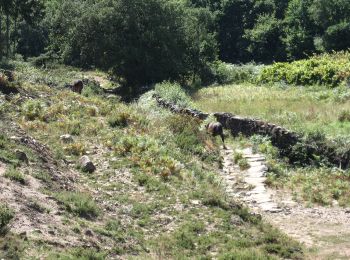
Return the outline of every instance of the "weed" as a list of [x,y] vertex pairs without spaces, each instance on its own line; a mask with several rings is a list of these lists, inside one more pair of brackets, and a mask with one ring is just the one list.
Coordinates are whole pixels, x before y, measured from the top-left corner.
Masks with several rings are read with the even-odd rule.
[[155,87],[155,92],[163,98],[178,105],[182,107],[189,107],[193,106],[190,96],[188,96],[186,92],[182,89],[180,85],[176,83],[166,82],[162,82],[164,83],[158,84]]
[[26,183],[26,179],[24,175],[14,167],[11,167],[7,169],[4,175],[4,177],[5,177],[13,181],[15,181],[23,185],[27,184]]
[[344,110],[339,114],[338,119],[341,122],[350,122],[350,111],[348,110]]
[[125,112],[121,112],[123,113],[116,114],[112,116],[108,119],[108,124],[109,122],[110,127],[115,128],[115,127],[119,127],[124,128],[122,127],[127,127],[130,120],[130,114]]
[[51,211],[43,205],[39,203],[39,202],[35,200],[31,200],[28,204],[28,208],[29,207],[40,213],[48,213]]
[[42,102],[35,100],[29,100],[24,103],[22,107],[22,112],[26,120],[28,120],[32,121],[36,119],[42,119],[43,117],[44,110],[44,106],[42,103]]
[[0,206],[0,234],[4,234],[7,230],[6,228],[7,226],[10,222],[13,219],[14,215],[13,211],[6,205],[1,203]]
[[90,218],[95,218],[100,214],[100,210],[96,204],[91,196],[85,193],[71,192],[61,192],[55,194],[56,199],[63,204],[68,211],[78,215],[79,216],[85,218],[92,219]]
[[234,155],[234,163],[237,164],[242,158],[243,160],[243,154],[238,152],[237,151]]
[[35,173],[34,174],[33,176],[39,180],[40,180],[46,183],[51,183],[52,179],[52,178],[48,172],[44,171],[39,171]]
[[242,158],[244,159],[240,159],[238,163],[239,166],[241,170],[246,170],[250,168],[250,166],[246,158]]
[[247,159],[243,157],[243,154],[238,152],[237,151],[234,155],[234,163],[239,165],[237,166],[239,166],[241,170],[246,170],[250,168],[250,166]]
[[86,149],[84,144],[80,143],[73,143],[68,145],[64,148],[65,152],[69,155],[80,156],[85,154],[86,153]]

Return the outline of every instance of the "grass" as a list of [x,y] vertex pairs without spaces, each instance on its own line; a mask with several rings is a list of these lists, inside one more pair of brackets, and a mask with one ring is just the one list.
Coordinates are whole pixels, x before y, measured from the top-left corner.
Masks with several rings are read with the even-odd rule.
[[7,231],[6,230],[7,226],[10,222],[13,219],[14,215],[13,211],[5,204],[1,203],[0,206],[0,234],[2,234]]
[[256,86],[249,84],[242,84],[238,85],[229,85],[205,88],[198,91],[194,96],[195,104],[202,110],[208,112],[229,112],[237,115],[257,118],[281,125],[292,130],[299,132],[311,132],[317,130],[323,131],[327,136],[332,137],[340,136],[347,139],[350,129],[350,122],[345,120],[346,117],[343,111],[350,111],[350,103],[345,101],[350,100],[350,90],[346,88],[327,89],[326,87],[310,87],[306,88],[300,87],[277,86],[273,87],[260,86]]
[[96,204],[93,199],[90,195],[84,193],[74,192],[61,192],[56,194],[55,195],[56,199],[63,204],[66,209],[70,212],[84,218],[92,219],[98,217],[100,213],[100,209],[99,208]]
[[[70,161],[84,152],[91,154],[101,166],[107,165],[100,173],[87,176],[81,174],[75,184],[85,192],[74,192],[61,189],[51,189],[47,182],[55,182],[44,169],[32,171],[34,177],[42,180],[48,194],[54,196],[65,212],[64,219],[67,235],[76,236],[83,245],[91,245],[89,238],[83,234],[89,229],[95,233],[94,239],[101,248],[106,248],[106,252],[98,252],[94,250],[70,248],[63,249],[44,243],[37,248],[35,244],[27,250],[36,257],[69,259],[132,258],[138,257],[146,259],[158,254],[164,255],[164,259],[237,256],[258,256],[266,259],[280,257],[294,248],[302,248],[291,241],[287,242],[279,232],[273,232],[270,236],[274,238],[273,242],[264,239],[269,230],[263,228],[266,224],[243,208],[227,200],[217,174],[220,163],[219,143],[199,127],[201,122],[191,118],[183,118],[156,107],[150,93],[142,96],[139,102],[124,104],[112,99],[107,98],[93,87],[83,96],[60,88],[64,82],[69,82],[80,73],[76,69],[60,67],[43,70],[32,68],[27,64],[21,64],[18,73],[23,88],[34,96],[36,102],[42,105],[38,115],[26,117],[33,109],[26,110],[25,105],[19,107],[14,104],[9,104],[11,109],[6,110],[7,115],[38,141],[46,144],[55,154],[57,159]],[[62,145],[59,136],[69,133],[75,135],[75,146]],[[188,104],[188,96],[183,100],[183,92],[179,95],[179,86],[175,86],[173,93],[164,88],[165,95],[174,96],[181,102]],[[232,215],[242,218],[242,225],[238,226],[231,224]],[[270,243],[282,250],[266,249]],[[46,87],[50,80],[58,88]],[[40,213],[42,204],[32,206]],[[288,258],[297,258],[298,254],[291,253]],[[93,72],[86,72],[93,77]]]
[[19,171],[15,168],[13,167],[11,167],[7,169],[4,175],[4,177],[16,182],[21,183],[19,184],[25,185],[26,183],[26,179],[24,175]]
[[271,145],[269,139],[265,137],[253,136],[248,143],[250,142],[256,152],[264,153],[266,155],[268,171],[266,184],[272,187],[288,190],[293,195],[293,199],[300,202],[304,202],[313,204],[328,205],[333,205],[336,200],[340,206],[347,207],[350,205],[349,194],[350,196],[350,170],[344,171],[340,169],[328,167],[321,162],[319,166],[298,167],[288,164],[286,159],[279,158],[277,149]]

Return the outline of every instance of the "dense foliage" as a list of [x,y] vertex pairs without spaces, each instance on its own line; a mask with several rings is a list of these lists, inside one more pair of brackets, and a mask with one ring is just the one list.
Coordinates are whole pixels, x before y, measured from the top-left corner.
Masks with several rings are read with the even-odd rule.
[[223,67],[218,65],[217,60],[238,64],[251,61],[269,63],[275,61],[283,61],[299,59],[317,53],[345,50],[350,47],[350,3],[346,0],[153,0],[146,1],[138,0],[73,0],[64,1],[60,0],[1,0],[0,5],[0,54],[8,56],[18,53],[25,58],[36,56],[35,65],[45,65],[52,60],[58,60],[68,64],[84,67],[95,67],[111,72],[121,84],[134,90],[139,87],[167,80],[175,80],[181,83],[211,83],[216,79],[219,83]]
[[289,63],[285,62],[276,63],[272,65],[263,68],[258,78],[258,82],[265,83],[284,82],[289,84],[310,86],[315,85],[323,85],[335,87],[341,84],[350,84],[350,52],[341,52],[333,54],[325,54],[318,56],[314,56],[308,59],[300,60]]

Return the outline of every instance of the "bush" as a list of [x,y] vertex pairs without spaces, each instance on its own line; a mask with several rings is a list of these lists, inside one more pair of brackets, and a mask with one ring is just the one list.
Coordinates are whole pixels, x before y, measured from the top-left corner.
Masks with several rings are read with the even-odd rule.
[[219,62],[215,62],[212,68],[215,80],[220,84],[240,83],[247,82],[255,82],[258,75],[262,67],[263,66],[258,66],[253,63],[251,64],[240,65],[228,64],[223,62],[217,61]]
[[312,85],[324,85],[332,87],[338,86],[342,83],[347,83],[350,78],[350,65],[349,61],[350,57],[350,52],[339,52],[339,53],[316,55],[307,59],[291,62],[293,63],[277,63],[263,68],[258,78],[258,82],[263,83],[286,82],[287,84],[311,86]]
[[65,152],[70,155],[79,156],[84,155],[86,151],[84,144],[80,143],[73,143],[68,145],[64,148]]
[[82,91],[82,95],[86,97],[90,97],[96,95],[103,95],[104,93],[103,89],[101,87],[98,82],[94,81],[88,81],[84,86],[83,90]]
[[0,234],[2,234],[7,231],[6,230],[7,225],[8,225],[14,216],[14,214],[12,210],[6,205],[4,204],[0,204]]
[[90,219],[96,217],[100,214],[100,210],[90,195],[84,193],[74,192],[60,192],[62,193],[57,193],[55,197],[58,201],[62,203],[69,212],[76,214],[81,217]]
[[108,124],[109,122],[110,127],[115,128],[115,127],[119,127],[124,128],[122,127],[127,127],[131,116],[130,115],[129,113],[123,112],[118,114],[112,115],[108,120]]
[[157,84],[155,87],[155,92],[160,96],[168,101],[172,102],[182,107],[189,107],[193,106],[193,104],[190,97],[183,89],[179,84],[175,83],[167,82],[162,82],[164,83]]
[[34,100],[30,100],[26,102],[25,102],[22,107],[22,112],[25,117],[26,120],[28,120],[32,121],[36,119],[42,119],[43,117],[44,106],[43,105],[40,101]]
[[13,93],[15,94],[19,92],[14,83],[9,82],[8,78],[4,75],[0,73],[0,92],[2,92],[4,94],[9,94]]
[[341,122],[350,122],[350,111],[346,110],[342,111],[339,115],[338,120]]

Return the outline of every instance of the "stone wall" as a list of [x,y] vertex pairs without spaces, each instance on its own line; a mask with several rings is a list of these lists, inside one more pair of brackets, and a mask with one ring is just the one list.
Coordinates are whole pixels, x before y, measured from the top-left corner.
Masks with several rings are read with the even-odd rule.
[[166,108],[175,113],[188,115],[204,120],[210,115],[194,109],[187,108],[183,108],[178,106],[177,105],[163,99],[158,95],[154,93],[153,97],[156,101],[159,106],[165,108]]
[[269,123],[256,119],[240,117],[229,113],[215,113],[214,115],[216,118],[225,128],[230,130],[233,136],[237,136],[241,134],[245,136],[250,136],[258,134],[271,137],[272,144],[277,147],[281,150],[285,152],[288,150],[298,142],[300,138],[297,134],[277,125]]
[[[324,142],[316,143],[308,141],[297,134],[280,126],[260,120],[256,119],[241,117],[228,113],[214,113],[214,115],[218,121],[222,124],[224,128],[229,130],[233,136],[237,136],[240,134],[247,136],[257,135],[269,136],[273,145],[279,149],[281,157],[282,156],[288,157],[291,163],[296,163],[304,165],[317,164],[318,162],[314,160],[315,155],[325,159],[330,163],[338,167],[345,169],[350,168],[350,151],[344,152],[340,154],[335,147]],[[189,115],[204,120],[208,118],[209,114],[193,109],[179,107],[155,94],[153,95],[158,105],[175,113]]]

